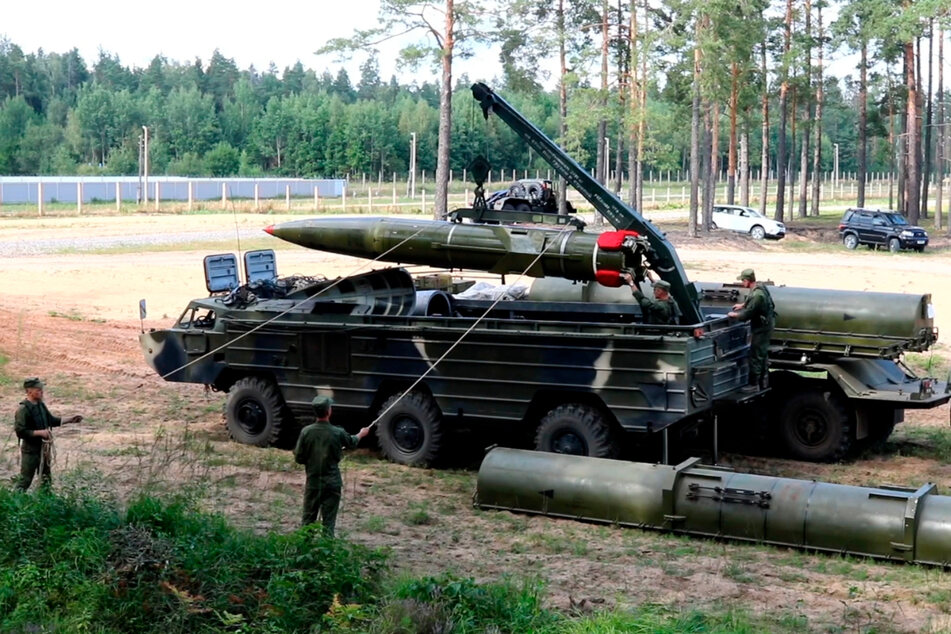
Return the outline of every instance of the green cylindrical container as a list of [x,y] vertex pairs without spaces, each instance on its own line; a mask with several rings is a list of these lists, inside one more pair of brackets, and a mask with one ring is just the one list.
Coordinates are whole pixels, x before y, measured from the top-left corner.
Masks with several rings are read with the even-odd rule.
[[937,495],[931,484],[917,490],[861,487],[739,473],[720,468],[697,466],[696,458],[676,466],[638,463],[501,448],[488,452],[478,474],[477,506],[702,536],[719,537],[800,548],[946,566],[951,565],[951,498]]

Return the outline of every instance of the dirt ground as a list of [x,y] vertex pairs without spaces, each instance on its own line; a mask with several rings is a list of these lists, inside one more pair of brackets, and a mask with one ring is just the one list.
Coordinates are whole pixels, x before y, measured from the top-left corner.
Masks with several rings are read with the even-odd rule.
[[[554,606],[621,607],[657,602],[678,609],[735,609],[770,616],[811,631],[951,631],[951,574],[939,570],[660,535],[640,531],[473,510],[474,470],[420,470],[382,462],[374,451],[360,449],[345,462],[345,500],[338,526],[354,541],[390,549],[397,567],[418,574],[449,570],[481,579],[535,575],[547,580],[549,599]],[[221,414],[224,397],[196,386],[163,383],[144,363],[138,344],[138,300],[146,297],[150,310],[144,327],[168,327],[191,298],[205,295],[200,262],[207,252],[186,246],[181,251],[114,251],[56,253],[0,258],[0,352],[7,360],[0,386],[1,408],[11,414],[21,396],[19,378],[38,374],[49,381],[47,398],[55,414],[84,413],[86,421],[57,432],[57,479],[125,496],[134,489],[149,488],[167,492],[201,489],[207,506],[254,530],[290,530],[297,524],[303,476],[286,450],[249,448],[229,442]],[[932,292],[940,331],[951,332],[951,253],[944,249],[922,255],[843,250],[778,243],[757,243],[729,236],[703,242],[670,233],[692,280],[733,280],[740,269],[753,266],[760,277],[795,286],[895,292]],[[937,483],[943,492],[951,485],[951,459],[920,458],[914,429],[948,427],[948,405],[934,410],[910,413],[887,450],[846,464],[822,465],[735,455],[726,458],[741,470],[864,485]],[[220,226],[235,228],[230,215],[1,220],[0,242],[137,233],[199,232]],[[357,272],[363,261],[277,246],[279,271],[333,276]],[[15,439],[7,432],[0,435],[0,477],[11,478],[17,469]],[[282,218],[242,215],[237,220],[243,228],[263,227]],[[936,354],[951,356],[947,344],[939,344]]]

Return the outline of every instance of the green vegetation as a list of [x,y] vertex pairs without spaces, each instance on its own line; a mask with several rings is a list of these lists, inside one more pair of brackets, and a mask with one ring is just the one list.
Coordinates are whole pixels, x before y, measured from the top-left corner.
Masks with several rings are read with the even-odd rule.
[[[648,604],[634,610],[592,611],[583,600],[565,614],[544,605],[544,585],[534,578],[483,583],[449,574],[401,579],[388,574],[386,554],[341,540],[326,539],[315,526],[284,534],[256,534],[231,527],[223,517],[196,511],[194,500],[183,496],[166,499],[138,495],[124,508],[107,496],[93,494],[76,479],[62,493],[24,494],[0,488],[0,631],[205,632],[365,632],[378,633],[451,632],[459,634],[482,632],[592,633],[597,632],[721,632],[794,631],[806,621],[767,621],[729,610],[679,612],[667,607]],[[383,518],[370,519],[374,529],[383,530]]]

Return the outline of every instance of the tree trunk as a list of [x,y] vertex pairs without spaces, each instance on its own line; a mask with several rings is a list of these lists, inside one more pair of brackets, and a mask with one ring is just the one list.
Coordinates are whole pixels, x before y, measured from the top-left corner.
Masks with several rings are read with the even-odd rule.
[[937,89],[938,103],[937,128],[938,132],[937,145],[937,183],[935,217],[935,229],[939,232],[942,228],[942,211],[943,196],[945,153],[945,140],[947,136],[944,126],[945,116],[945,110],[943,80],[943,67],[944,33],[943,27],[939,26],[938,35],[938,85]]
[[715,171],[713,131],[716,114],[715,105],[708,103],[703,106],[704,115],[701,163],[701,168],[703,189],[702,202],[702,229],[705,233],[710,231],[712,222],[713,193],[715,189]]
[[720,176],[719,143],[719,126],[720,114],[718,101],[711,104],[710,119],[710,129],[711,137],[710,141],[711,163],[710,167],[713,178],[714,191]]
[[747,108],[744,117],[739,139],[739,153],[738,162],[740,197],[740,204],[744,206],[749,206],[750,196],[750,173],[749,140],[749,108]]
[[649,5],[649,0],[644,0],[644,39],[640,58],[641,66],[641,83],[639,109],[637,145],[637,186],[638,196],[637,201],[638,209],[642,209],[644,198],[643,168],[644,158],[644,147],[646,135],[647,100],[648,70],[648,54],[647,37],[649,25],[648,15]]
[[811,40],[812,36],[811,15],[812,6],[810,0],[805,0],[804,6],[805,18],[805,36],[806,40],[805,53],[805,66],[806,88],[804,95],[802,127],[801,152],[799,162],[800,176],[798,209],[797,214],[799,218],[805,218],[807,213],[808,169],[809,146],[811,137],[810,123],[811,119],[810,89],[812,82]]
[[792,95],[789,115],[791,123],[789,151],[788,154],[788,167],[789,193],[788,206],[785,216],[791,221],[793,217],[793,207],[795,200],[795,190],[796,160],[797,156],[796,149],[797,141],[796,130],[797,124],[798,94],[794,87],[791,91]]
[[888,100],[889,124],[888,140],[890,161],[889,182],[889,209],[895,209],[895,194],[894,187],[895,176],[898,171],[898,167],[896,164],[897,150],[896,143],[895,126],[894,99],[892,93],[891,73],[886,71],[887,90]]
[[[566,81],[567,77],[564,6],[564,0],[558,0],[558,6],[556,16],[556,21],[558,33],[559,53],[559,126],[560,144],[564,147],[567,137],[567,92]],[[563,176],[558,175],[558,214],[567,215],[567,184]]]
[[608,82],[608,57],[610,36],[608,27],[609,7],[607,0],[602,1],[602,21],[601,72],[601,90],[599,98],[599,118],[597,128],[597,144],[596,177],[599,182],[607,187],[608,181],[608,162],[605,156],[605,142],[607,123],[605,110],[607,106]]
[[918,93],[916,77],[916,57],[914,41],[904,43],[904,53],[907,69],[906,86],[907,90],[906,113],[907,159],[907,175],[905,183],[905,204],[904,211],[912,225],[917,224],[919,219],[919,129],[917,120],[918,116]]
[[690,167],[690,203],[688,227],[691,237],[698,237],[698,211],[700,159],[700,75],[701,53],[699,42],[699,37],[701,28],[699,19],[697,26],[697,41],[694,51],[694,67],[692,93],[691,130]]
[[786,148],[786,127],[788,104],[787,105],[789,86],[787,60],[791,45],[792,15],[792,0],[787,0],[785,19],[784,49],[784,59],[781,70],[782,76],[779,105],[779,130],[777,148],[777,198],[774,217],[778,222],[783,220],[785,208],[785,174],[787,165]]
[[858,173],[858,184],[857,207],[865,207],[865,197],[867,166],[867,115],[868,83],[867,76],[868,62],[867,58],[868,42],[863,40],[861,45],[860,78],[858,101],[859,114],[858,129],[857,165]]
[[731,205],[735,203],[736,174],[737,168],[737,121],[738,99],[738,88],[739,68],[737,62],[733,62],[731,70],[732,79],[731,83],[730,108],[730,124],[728,158],[727,203]]
[[760,213],[765,215],[767,206],[769,182],[769,102],[767,68],[766,42],[764,41],[761,47],[761,65],[763,80],[763,90],[761,110],[762,125],[761,130],[761,142],[762,146],[761,157],[761,196],[759,208]]
[[[824,95],[823,88],[824,77],[823,68],[824,37],[822,11],[822,3],[817,5],[817,27],[819,46],[817,56],[817,79],[815,95],[816,107],[814,126],[815,126],[815,143],[813,155],[811,215],[818,216],[821,196],[821,158],[823,99]],[[864,176],[860,176],[860,189],[864,190]]]
[[448,189],[450,158],[452,103],[452,62],[454,43],[455,16],[454,9],[454,0],[446,0],[446,8],[445,32],[443,36],[442,61],[442,75],[441,79],[436,179],[436,188],[434,204],[434,218],[438,220],[444,218],[448,210]]
[[933,18],[929,23],[929,45],[928,74],[925,127],[924,158],[922,169],[921,218],[928,218],[928,205],[932,163],[932,150],[933,90],[933,83],[934,23]]

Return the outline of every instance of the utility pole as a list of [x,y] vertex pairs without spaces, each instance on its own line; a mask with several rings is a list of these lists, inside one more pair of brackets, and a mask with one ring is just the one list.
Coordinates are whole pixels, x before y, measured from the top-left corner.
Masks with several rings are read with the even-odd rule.
[[144,147],[143,153],[144,155],[144,165],[143,198],[144,204],[147,204],[149,199],[148,190],[149,157],[148,140],[149,139],[147,126],[143,125],[142,127],[143,131]]
[[410,167],[410,177],[411,199],[415,199],[416,175],[416,134],[414,131],[411,135],[411,144]]

